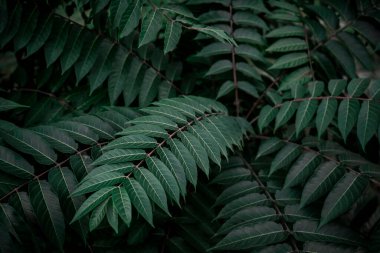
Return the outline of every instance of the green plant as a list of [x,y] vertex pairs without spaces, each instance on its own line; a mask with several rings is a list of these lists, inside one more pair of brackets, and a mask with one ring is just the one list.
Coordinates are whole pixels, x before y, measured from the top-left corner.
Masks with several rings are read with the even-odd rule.
[[2,85],[0,103],[0,252],[88,251],[93,252],[208,252],[212,251],[265,252],[378,252],[380,231],[379,200],[380,83],[378,78],[380,37],[379,6],[375,1],[314,1],[210,0],[164,1],[118,0],[14,1],[0,0],[0,81]]

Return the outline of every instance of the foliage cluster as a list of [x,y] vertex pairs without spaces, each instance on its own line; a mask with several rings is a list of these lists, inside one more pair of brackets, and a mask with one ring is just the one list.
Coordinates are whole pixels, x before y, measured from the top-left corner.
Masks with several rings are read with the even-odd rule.
[[164,0],[44,0],[22,1],[0,0],[0,252],[7,252],[230,252],[380,252],[380,148],[380,81],[379,77],[380,9],[376,0],[309,0],[194,0],[182,1]]

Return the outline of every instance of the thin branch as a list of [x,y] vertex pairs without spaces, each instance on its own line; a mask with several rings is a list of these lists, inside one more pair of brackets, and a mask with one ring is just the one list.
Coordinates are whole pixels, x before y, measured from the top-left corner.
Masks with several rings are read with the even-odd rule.
[[241,154],[240,157],[243,161],[245,165],[251,172],[251,173],[255,179],[255,180],[263,191],[267,198],[272,204],[276,212],[280,219],[280,222],[284,230],[289,233],[290,237],[290,242],[293,249],[293,252],[300,252],[300,250],[298,249],[296,241],[294,237],[290,228],[287,223],[284,215],[280,209],[276,201],[268,191],[266,186],[264,184],[260,179],[256,172],[252,167],[244,158]]
[[[296,145],[300,147],[304,150],[306,151],[315,153],[323,157],[327,160],[332,161],[336,163],[344,168],[349,171],[353,173],[358,175],[362,175],[362,173],[357,171],[351,167],[336,159],[335,158],[322,153],[323,152],[318,151],[306,146],[293,142],[289,140],[280,139],[280,141],[281,141],[288,144],[292,144]],[[266,140],[272,138],[268,136],[253,135],[252,138],[257,139]],[[369,179],[376,187],[380,188],[380,182],[372,178],[369,178]]]
[[256,99],[252,106],[245,117],[246,117],[247,120],[256,108],[262,101],[267,92],[275,85],[278,85],[279,79],[280,81],[285,74],[284,72],[283,74],[279,76],[275,79],[274,79],[270,85],[266,87],[266,88],[263,92],[258,99]]
[[[366,98],[355,97],[345,96],[321,96],[317,97],[313,97],[301,98],[296,98],[285,102],[299,102],[311,100],[324,100],[331,99],[344,100],[348,99],[364,101],[376,101],[380,102],[380,99]],[[284,105],[284,103],[282,103],[274,105],[274,108],[278,108]]]
[[[8,192],[8,193],[1,198],[0,197],[0,202],[2,201],[12,194],[18,191],[33,181],[38,179],[47,173],[52,169],[57,167],[60,168],[66,163],[70,160],[70,155],[69,157],[58,163],[55,163],[55,166],[52,167],[46,170],[35,176],[30,180],[27,181]],[[91,146],[76,152],[77,155],[80,155],[85,152],[91,149],[94,146]],[[97,143],[96,145],[98,146],[102,146],[108,143],[109,142],[103,142],[101,143]]]
[[[129,49],[118,41],[113,40],[110,38],[101,33],[96,33],[100,36],[105,40],[109,40],[112,44],[120,46],[123,49],[134,57],[138,59],[141,63],[154,70],[158,76],[162,79],[166,81],[180,94],[182,94],[181,90],[174,83],[174,82],[169,79],[156,68],[138,55],[136,52],[134,52],[132,48]],[[89,31],[95,33],[96,31],[90,29],[76,22],[75,21],[63,16],[56,13],[54,15],[59,18],[63,19],[71,23],[76,25],[82,29],[88,30]]]
[[[31,92],[41,94],[52,98],[58,102],[64,107],[67,108],[65,109],[75,110],[69,103],[69,102],[63,99],[58,97],[54,94],[49,92],[42,91],[37,89],[27,88],[13,88],[12,91],[19,92]],[[10,90],[9,92],[11,92]]]
[[[144,163],[145,159],[152,156],[158,149],[167,143],[167,141],[173,139],[174,136],[180,132],[184,131],[185,130],[189,127],[190,127],[195,123],[201,120],[211,116],[219,115],[224,114],[219,112],[217,113],[207,113],[201,116],[200,116],[193,120],[188,122],[188,123],[177,129],[170,134],[169,133],[168,137],[163,140],[154,148],[148,153],[146,154],[146,158],[145,158],[140,160],[134,167],[134,169],[137,169]],[[132,175],[133,171],[128,174],[124,177],[128,178]]]

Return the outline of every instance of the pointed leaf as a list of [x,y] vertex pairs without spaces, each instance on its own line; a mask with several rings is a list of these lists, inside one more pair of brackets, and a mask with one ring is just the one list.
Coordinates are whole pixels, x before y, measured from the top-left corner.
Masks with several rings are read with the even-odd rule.
[[136,209],[153,228],[153,213],[151,204],[149,199],[145,191],[141,185],[135,180],[130,178],[126,178],[126,180],[124,184],[127,192],[130,197],[131,201],[131,202]]
[[105,173],[97,174],[91,177],[89,177],[78,186],[71,195],[73,197],[96,191],[108,186],[110,186],[121,183],[125,177],[125,175],[121,173],[115,172],[107,172],[109,173]]
[[286,177],[284,185],[284,188],[286,188],[302,184],[307,181],[307,180],[312,173],[313,173],[315,168],[320,164],[321,160],[320,156],[316,153],[310,152],[304,152],[295,162],[291,167]]
[[58,198],[52,191],[49,184],[43,180],[34,180],[29,185],[29,191],[30,195],[31,203],[36,214],[37,219],[41,225],[46,236],[56,245],[62,250],[63,246],[65,235],[65,225],[64,218],[59,202]]
[[151,12],[146,14],[142,22],[141,32],[139,38],[139,47],[140,47],[156,39],[157,35],[157,34],[161,28],[161,19],[162,21],[161,13],[156,9],[155,9]]
[[342,101],[341,102],[338,109],[338,127],[341,134],[345,142],[348,135],[354,126],[358,118],[358,116],[360,104],[357,100],[351,99],[346,99]]
[[317,200],[321,197],[328,193],[334,186],[337,181],[341,178],[344,173],[344,169],[342,168],[333,161],[329,161],[321,164],[315,170],[314,174],[310,178],[303,189],[300,206],[303,207]]
[[321,216],[321,220],[319,226],[320,227],[343,214],[344,213],[349,210],[352,206],[359,198],[368,184],[368,179],[358,173],[349,172],[344,175],[336,184],[327,197],[322,208]]
[[1,146],[0,147],[0,170],[11,175],[17,176],[18,177],[27,179],[33,177],[34,175],[34,170],[33,166],[28,163],[22,156],[8,148]]
[[220,205],[222,204],[226,204],[232,201],[237,198],[238,198],[250,193],[256,193],[260,191],[261,189],[257,182],[244,180],[230,186],[224,190],[223,191],[217,198],[214,204],[214,206]]
[[289,121],[296,111],[298,107],[298,103],[291,101],[285,101],[287,102],[283,103],[278,112],[276,116],[275,126],[275,130],[287,123]]
[[273,175],[272,174],[280,169],[285,167],[292,163],[302,152],[298,144],[288,143],[287,145],[280,150],[272,161],[269,175]]
[[302,220],[296,222],[293,227],[295,239],[301,241],[317,241],[326,243],[329,242],[339,244],[351,245],[356,246],[363,245],[363,240],[360,235],[356,233],[348,228],[341,225],[335,224],[329,224],[318,229],[318,222],[314,221]]
[[318,137],[320,138],[334,118],[338,105],[338,104],[336,99],[327,98],[322,101],[319,106],[317,111],[316,120],[316,125],[318,132]]
[[166,148],[164,148],[160,147],[157,151],[159,155],[161,160],[170,170],[176,179],[177,182],[182,196],[185,197],[186,193],[187,193],[186,186],[187,186],[186,175],[185,170],[180,160],[175,156],[173,152]]
[[279,59],[278,57],[277,61],[268,69],[284,69],[296,67],[304,64],[308,62],[308,57],[306,53],[292,53],[281,56]]
[[380,120],[379,113],[380,115],[380,105],[376,102],[372,100],[371,101],[367,100],[362,103],[360,111],[358,116],[357,129],[357,134],[363,150],[365,150],[365,147],[368,142],[376,132],[379,126]]
[[178,135],[181,139],[184,144],[188,149],[192,155],[195,159],[197,164],[204,173],[205,173],[208,177],[210,168],[209,167],[209,161],[208,159],[207,152],[203,147],[199,140],[193,135],[188,132],[180,132]]
[[254,247],[264,246],[284,241],[287,239],[288,235],[283,229],[281,225],[270,221],[262,223],[252,226],[243,227],[230,233],[220,241],[213,247],[210,249],[215,250],[237,250],[248,249]]
[[197,185],[198,177],[198,173],[196,164],[195,160],[190,151],[186,148],[184,144],[177,139],[172,139],[167,142],[170,146],[171,150],[175,155],[182,165],[185,171],[185,174],[188,181],[195,186]]
[[11,110],[19,108],[26,108],[30,106],[28,106],[22,105],[11,100],[5,99],[1,97],[0,98],[0,112],[5,111]]
[[22,152],[28,154],[32,155],[35,159],[38,162],[45,165],[49,165],[55,163],[57,156],[56,154],[47,142],[41,137],[32,131],[27,129],[15,128],[11,132],[7,133],[2,131],[1,135],[2,134],[5,141],[17,150]]
[[155,176],[159,181],[165,190],[165,191],[179,206],[179,194],[180,196],[179,188],[177,182],[175,178],[167,166],[161,161],[155,157],[149,157],[145,160],[149,169]]
[[296,132],[297,136],[299,135],[304,128],[308,126],[310,122],[313,118],[316,111],[318,107],[318,101],[316,100],[308,99],[310,100],[302,101],[297,110],[296,119],[295,126],[296,124]]
[[260,112],[258,120],[258,125],[260,133],[262,132],[263,128],[267,127],[275,118],[277,114],[278,109],[273,107],[269,105],[265,105]]
[[86,200],[81,206],[73,218],[71,222],[72,223],[78,220],[90,212],[105,200],[109,197],[111,196],[112,192],[115,188],[114,186],[108,186],[110,187],[105,187],[101,189],[89,196]]
[[168,21],[165,30],[164,39],[165,37],[164,44],[164,53],[166,54],[169,52],[173,51],[176,47],[179,41],[182,31],[182,27],[178,22],[172,21]]
[[132,210],[131,201],[129,196],[125,188],[120,186],[119,185],[112,193],[112,200],[115,207],[119,215],[124,222],[129,226],[131,222],[132,218]]
[[170,215],[167,204],[167,199],[165,191],[159,180],[155,177],[155,175],[148,170],[144,168],[137,168],[133,173],[133,174],[135,178],[141,185],[145,190],[147,194],[154,203],[155,203],[170,216]]

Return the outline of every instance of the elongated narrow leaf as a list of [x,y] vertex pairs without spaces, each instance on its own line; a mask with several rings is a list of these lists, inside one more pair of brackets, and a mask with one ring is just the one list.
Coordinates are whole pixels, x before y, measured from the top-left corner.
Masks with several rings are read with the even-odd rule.
[[106,215],[108,223],[112,229],[113,229],[116,234],[118,234],[119,228],[118,217],[118,213],[114,204],[113,201],[109,201],[107,205],[107,208]]
[[65,225],[64,218],[59,202],[58,198],[52,191],[49,184],[45,181],[36,180],[29,183],[29,191],[30,195],[31,203],[36,214],[37,219],[41,225],[46,236],[57,246],[62,249],[64,241],[65,235]]
[[22,156],[8,148],[1,146],[0,147],[0,170],[11,175],[13,175],[22,178],[31,178],[34,174],[34,170],[33,166],[28,163]]
[[293,227],[294,233],[295,238],[300,241],[317,241],[326,243],[329,242],[339,244],[351,245],[356,246],[363,245],[363,238],[358,234],[346,227],[336,224],[329,224],[318,229],[318,222],[305,220],[300,220],[295,223]]
[[22,105],[11,100],[5,99],[0,97],[0,112],[5,111],[11,110],[19,108],[26,108],[29,106]]
[[38,126],[33,128],[32,129],[32,130],[41,136],[55,149],[63,153],[72,153],[76,151],[78,147],[78,144],[65,132],[55,127],[51,126]]
[[365,69],[369,70],[373,69],[373,61],[371,56],[367,50],[363,43],[358,37],[351,33],[347,32],[339,32],[338,36],[348,49],[356,58],[362,65]]
[[334,219],[347,211],[357,200],[361,196],[363,191],[368,184],[368,180],[363,176],[357,173],[349,172],[344,175],[337,183],[328,195],[326,199],[322,208],[321,216],[320,227]]
[[145,107],[151,103],[154,99],[156,96],[158,92],[158,88],[157,77],[158,77],[157,73],[154,69],[150,68],[146,70],[141,84],[139,96],[139,106],[141,107]]
[[108,186],[110,187],[105,187],[101,189],[94,193],[86,199],[86,200],[81,206],[73,218],[71,222],[72,223],[78,220],[90,212],[105,200],[112,195],[112,191],[116,188],[112,186]]
[[44,47],[46,64],[49,66],[56,61],[61,54],[62,54],[65,44],[66,43],[68,38],[69,24],[62,21],[62,20],[58,19],[54,19],[54,23],[52,31],[52,33],[49,38]]
[[99,137],[98,135],[86,126],[80,123],[72,121],[62,121],[55,124],[58,128],[66,132],[73,138],[77,141],[81,143],[89,145],[94,144],[98,141]]
[[[56,193],[57,193],[60,200],[61,206],[65,207],[63,210],[66,218],[72,219],[75,214],[79,209],[84,200],[83,196],[74,198],[69,196],[74,190],[78,183],[78,182],[73,173],[73,172],[66,167],[63,168],[55,168],[49,171],[49,182]],[[80,220],[72,225],[73,227],[81,236],[83,241],[86,242],[87,238],[88,230],[86,220]]]
[[147,124],[139,124],[134,126],[126,128],[121,132],[117,134],[120,135],[133,135],[140,134],[145,135],[151,137],[157,137],[164,138],[168,136],[168,133],[161,127],[155,125]]
[[337,41],[335,40],[331,40],[326,43],[326,47],[329,51],[336,59],[343,69],[348,75],[351,78],[355,78],[356,74],[355,73],[355,64],[354,60],[347,50]]
[[287,123],[289,121],[296,111],[298,107],[298,103],[291,101],[286,101],[280,108],[276,116],[275,125],[275,130]]
[[277,60],[270,68],[271,69],[285,69],[294,67],[302,65],[308,62],[308,57],[306,53],[291,53],[280,57]]
[[82,180],[84,182],[85,180],[99,176],[101,175],[99,174],[106,174],[115,172],[118,173],[126,174],[131,172],[135,167],[136,166],[132,163],[119,163],[115,164],[107,164],[97,167],[90,171],[90,173],[85,176]]
[[260,223],[266,221],[275,221],[278,219],[278,215],[274,209],[269,207],[263,206],[256,206],[252,207],[246,208],[240,211],[235,214],[224,223],[220,228],[217,233],[218,235],[222,234],[226,234],[232,231],[236,231],[245,226],[251,226],[254,224]]
[[75,190],[71,195],[72,196],[79,196],[87,193],[96,191],[101,189],[107,186],[111,186],[122,182],[125,177],[125,175],[121,173],[115,172],[107,172],[109,173],[105,173],[97,174],[93,176],[82,182],[81,183]]
[[214,205],[215,206],[228,203],[239,197],[241,197],[247,194],[251,193],[255,193],[259,192],[261,188],[260,187],[257,182],[253,181],[244,180],[232,185],[224,190],[218,197],[215,202]]
[[145,151],[140,149],[115,149],[108,151],[103,154],[97,159],[94,161],[92,165],[96,166],[98,165],[109,164],[122,163],[144,159],[146,155]]
[[158,32],[161,28],[161,19],[162,21],[161,13],[156,9],[149,13],[147,13],[142,22],[141,32],[139,38],[139,47],[140,47],[146,44],[155,40]]
[[126,178],[126,180],[124,184],[127,192],[130,197],[131,201],[131,202],[136,209],[144,218],[152,227],[153,225],[153,213],[151,204],[149,199],[145,191],[141,185],[135,180],[130,178]]
[[179,189],[177,182],[175,178],[167,166],[160,160],[155,157],[147,157],[146,162],[150,171],[152,172],[162,185],[165,190],[165,191],[179,206],[179,198],[180,194]]
[[352,97],[357,97],[361,96],[368,87],[370,83],[370,80],[368,79],[361,79],[357,78],[352,80],[351,80],[348,85],[347,88],[348,95]]
[[286,52],[303,50],[307,49],[307,45],[305,41],[305,40],[297,38],[284,38],[286,39],[282,39],[278,40],[266,49],[266,51],[271,52]]
[[93,168],[92,164],[92,160],[89,156],[80,154],[76,155],[74,155],[70,156],[70,165],[77,179],[80,180],[90,172]]
[[162,116],[155,116],[151,115],[153,116],[142,116],[134,119],[128,122],[130,124],[150,124],[159,126],[169,130],[176,130],[178,127],[178,125],[170,119],[166,117]]
[[129,226],[132,219],[132,207],[129,195],[124,187],[118,186],[112,193],[112,200],[117,211],[122,220]]
[[346,87],[347,85],[347,81],[343,79],[332,79],[334,80],[330,80],[328,84],[328,89],[331,95],[333,96],[337,96],[341,94]]
[[79,58],[80,54],[85,42],[86,42],[85,37],[86,30],[80,28],[76,26],[72,26],[71,28],[70,26],[70,36],[72,36],[67,42],[63,51],[63,53],[60,59],[62,74],[67,71],[70,67],[72,67]]
[[204,173],[208,176],[209,174],[209,161],[208,159],[207,152],[203,147],[199,140],[193,135],[187,132],[182,132],[178,134],[184,144],[188,149],[195,159],[197,164]]
[[111,142],[102,148],[102,150],[107,151],[105,150],[120,149],[134,149],[149,148],[153,148],[157,146],[158,144],[156,140],[150,137],[143,135],[129,135],[127,136],[123,136]]
[[16,149],[24,153],[32,155],[36,160],[38,162],[45,165],[49,165],[54,163],[57,159],[57,155],[46,141],[41,137],[32,131],[27,129],[15,128],[11,132],[7,133],[6,132],[2,132],[3,137],[6,142]]
[[145,190],[147,194],[150,198],[155,203],[163,210],[169,215],[170,215],[167,204],[167,199],[165,191],[159,180],[155,177],[155,175],[148,170],[144,168],[139,168],[134,171],[133,174],[135,178],[141,185]]
[[346,99],[342,101],[341,102],[338,109],[338,127],[341,134],[345,141],[347,137],[350,132],[354,126],[358,118],[358,116],[360,104],[357,100],[351,99]]
[[186,175],[185,170],[181,162],[172,151],[171,151],[167,148],[162,148],[160,147],[157,151],[159,155],[161,160],[170,170],[176,179],[177,182],[182,196],[185,197],[185,196],[187,192],[186,185],[187,187]]
[[109,197],[108,199],[104,201],[104,202],[97,206],[91,214],[89,221],[89,230],[92,231],[94,230],[100,225],[104,218],[106,214],[107,210],[107,205],[109,201]]
[[198,125],[195,125],[189,129],[189,132],[193,134],[196,138],[197,137],[200,142],[206,151],[211,160],[219,166],[220,166],[221,162],[221,158],[220,151],[218,147],[219,145],[213,137],[208,131],[206,131]]
[[141,13],[140,15],[141,0],[134,0],[130,2],[129,2],[127,8],[121,17],[120,21],[120,25],[119,25],[121,33],[120,32],[120,37],[124,37],[128,35],[135,29],[139,22]]
[[115,138],[113,137],[115,132],[113,128],[106,122],[93,115],[86,115],[84,116],[83,116],[72,118],[72,122],[73,121],[79,122],[87,127],[97,134],[100,138],[109,140]]
[[359,111],[357,127],[357,135],[361,144],[363,150],[365,150],[365,147],[368,142],[376,132],[379,126],[380,118],[379,116],[380,112],[380,106],[377,102],[373,101],[369,101],[367,100],[362,103],[360,111]]
[[288,222],[295,222],[299,220],[303,220],[305,219],[313,221],[319,221],[320,215],[319,209],[316,209],[313,207],[299,208],[301,207],[297,204],[293,205],[287,205],[284,210],[285,220]]
[[170,108],[152,107],[147,107],[140,110],[149,114],[154,115],[164,116],[168,118],[177,123],[182,124],[186,124],[187,122],[186,117],[182,115],[182,114],[175,110]]
[[317,111],[316,120],[316,125],[318,132],[318,137],[320,138],[334,118],[336,110],[337,110],[338,104],[336,99],[332,99],[328,98],[322,101],[319,106]]
[[273,121],[277,114],[277,110],[279,109],[269,106],[270,105],[265,105],[260,112],[258,120],[258,126],[261,133],[263,129],[263,128],[267,127],[271,121]]
[[252,226],[243,227],[230,233],[220,241],[213,247],[210,249],[215,250],[241,250],[256,247],[268,245],[276,243],[281,242],[287,239],[288,235],[283,229],[281,225],[270,221]]
[[236,199],[232,201],[223,207],[216,218],[214,219],[221,219],[230,217],[239,211],[248,207],[268,205],[269,201],[264,194],[255,193],[251,193]]
[[286,177],[284,185],[284,188],[291,187],[306,182],[306,181],[313,172],[316,167],[318,166],[321,161],[321,159],[318,155],[317,153],[309,152],[304,152],[296,161],[291,167]]
[[320,166],[316,168],[314,174],[310,178],[306,184],[303,190],[301,200],[301,208],[315,201],[329,192],[333,188],[335,184],[341,177],[344,173],[344,169],[331,160],[330,162],[326,162],[321,164]]
[[182,32],[182,28],[180,24],[177,22],[172,21],[168,21],[166,25],[164,37],[165,38],[164,43],[164,52],[165,54],[175,49],[178,43]]
[[47,18],[40,19],[38,25],[37,25],[39,28],[37,33],[36,31],[27,45],[27,54],[28,56],[34,53],[41,48],[49,37],[52,31],[54,15],[50,14]]
[[285,145],[285,142],[275,137],[274,137],[266,140],[262,141],[259,147],[259,149],[256,156],[256,159],[262,156],[268,155],[276,151],[281,148]]
[[84,76],[88,74],[88,73],[94,65],[97,57],[98,55],[98,51],[100,47],[99,45],[100,45],[101,40],[99,36],[94,39],[89,33],[86,33],[86,36],[88,36],[88,41],[92,41],[89,45],[85,45],[82,50],[82,51],[78,60],[75,64],[75,72],[77,80],[78,83]]
[[305,127],[307,127],[311,120],[312,120],[315,113],[318,107],[318,101],[310,99],[309,100],[303,101],[299,106],[297,110],[296,119],[295,126],[296,124],[296,131],[297,137]]
[[301,153],[302,152],[299,146],[295,144],[291,143],[289,143],[280,150],[272,161],[270,171],[270,175],[282,168],[292,163],[294,159],[296,159]]
[[223,171],[214,178],[211,182],[213,184],[229,184],[227,185],[234,183],[244,180],[248,180],[251,176],[251,174],[249,170],[245,168],[234,168],[232,169],[227,169]]
[[228,60],[222,60],[218,61],[212,65],[206,74],[206,76],[213,75],[215,75],[223,73],[228,71],[232,69],[232,63]]

